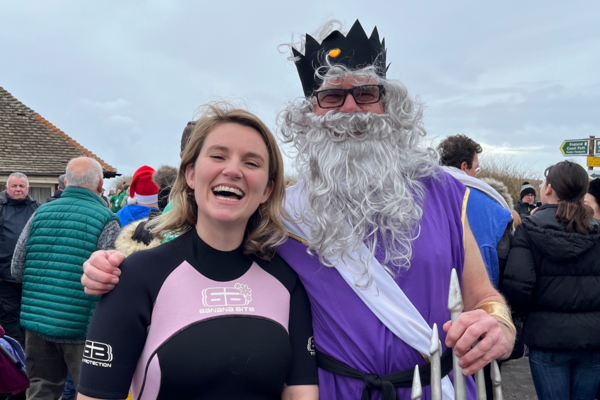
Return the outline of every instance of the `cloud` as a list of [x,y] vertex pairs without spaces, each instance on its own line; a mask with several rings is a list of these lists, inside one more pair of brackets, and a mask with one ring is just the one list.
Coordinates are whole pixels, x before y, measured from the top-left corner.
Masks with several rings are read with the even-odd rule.
[[600,61],[600,31],[600,2],[572,5],[555,0],[475,2],[460,0],[450,3],[373,2],[373,7],[336,0],[304,3],[274,2],[265,8],[247,1],[211,2],[145,0],[92,2],[64,0],[52,2],[5,2],[0,37],[4,63],[0,63],[1,86],[118,169],[130,173],[143,164],[177,163],[180,133],[202,103],[219,98],[243,98],[271,128],[275,128],[275,114],[288,101],[303,94],[294,65],[276,50],[278,44],[289,42],[293,33],[311,32],[330,16],[346,22],[346,29],[359,17],[367,33],[376,25],[388,48],[389,77],[401,79],[411,94],[420,94],[427,107],[424,120],[431,137],[465,133],[492,149],[537,160],[541,166],[562,158],[558,148],[564,139],[595,135],[600,127],[600,75],[596,72]]
[[600,104],[600,85],[577,88],[569,88],[562,85],[553,84],[541,85],[526,84],[509,88],[475,89],[449,99],[440,99],[433,102],[428,111],[428,122],[437,135],[464,133],[456,131],[477,131],[491,143],[497,144],[506,142],[508,136],[520,143],[528,143],[542,140],[546,142],[557,140],[564,135],[586,136],[600,129],[600,114],[596,112]]
[[96,101],[84,98],[79,101],[82,107],[86,107],[92,109],[110,112],[130,106],[129,102],[121,98],[114,100],[104,101],[100,101],[96,100]]
[[525,156],[534,152],[542,150],[546,147],[542,145],[524,146],[516,146],[506,142],[499,145],[487,144],[482,142],[480,143],[486,154],[490,153],[504,155],[508,155]]
[[112,122],[117,125],[130,126],[136,126],[138,125],[136,121],[129,116],[117,115],[111,115],[108,119]]

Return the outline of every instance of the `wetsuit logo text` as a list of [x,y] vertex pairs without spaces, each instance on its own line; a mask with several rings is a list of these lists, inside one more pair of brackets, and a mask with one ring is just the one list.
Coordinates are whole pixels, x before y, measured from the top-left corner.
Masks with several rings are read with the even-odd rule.
[[202,291],[202,302],[205,307],[245,306],[249,304],[252,300],[252,291],[246,284],[237,283],[232,287],[219,287],[207,288]]
[[199,310],[200,314],[231,312],[254,312],[254,307],[248,307],[248,305],[252,300],[252,290],[245,284],[239,283],[235,283],[233,287],[217,287],[207,288],[202,291],[202,302],[205,308]]
[[310,354],[314,356],[316,351],[314,339],[314,336],[310,336],[308,340],[307,349],[308,350]]
[[110,363],[113,359],[112,346],[108,345],[108,344],[87,340],[85,344],[83,356],[83,362],[96,366],[107,367],[111,367]]

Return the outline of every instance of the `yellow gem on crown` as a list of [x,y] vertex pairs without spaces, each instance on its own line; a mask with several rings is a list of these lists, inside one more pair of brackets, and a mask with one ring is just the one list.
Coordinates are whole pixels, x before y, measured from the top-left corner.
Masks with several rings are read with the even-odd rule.
[[335,49],[330,50],[328,55],[333,58],[339,57],[338,56],[341,54],[341,50],[339,48],[335,48]]

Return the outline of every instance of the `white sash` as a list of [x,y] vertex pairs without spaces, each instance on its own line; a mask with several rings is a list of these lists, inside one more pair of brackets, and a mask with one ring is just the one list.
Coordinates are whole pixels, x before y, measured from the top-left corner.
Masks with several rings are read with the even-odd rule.
[[509,211],[512,211],[508,205],[505,199],[491,186],[485,182],[477,178],[469,176],[467,173],[455,167],[443,166],[440,168],[442,169],[456,179],[466,186],[474,188],[486,194],[491,198],[497,202],[503,207]]
[[[399,338],[414,349],[423,354],[429,355],[430,342],[432,333],[432,329],[389,274],[374,257],[370,256],[370,251],[363,243],[357,251],[350,252],[350,257],[346,257],[342,263],[339,258],[328,259],[334,266],[347,283],[384,325]],[[305,239],[310,243],[311,239],[311,231],[309,226],[300,221],[300,211],[308,207],[304,181],[299,181],[297,184],[287,190],[283,222],[290,233]],[[362,260],[369,260],[369,266],[372,271],[372,284],[367,288],[358,287],[357,282],[365,276],[359,274],[366,269]],[[442,381],[443,400],[454,400],[454,390],[450,380],[447,375]]]

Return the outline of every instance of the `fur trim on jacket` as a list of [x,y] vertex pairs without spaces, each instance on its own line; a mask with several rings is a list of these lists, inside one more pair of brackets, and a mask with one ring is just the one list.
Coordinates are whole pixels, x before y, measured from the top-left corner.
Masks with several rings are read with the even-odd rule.
[[134,235],[140,223],[144,223],[144,226],[148,221],[148,217],[131,223],[123,227],[115,243],[116,250],[122,253],[126,256],[128,256],[138,251],[144,250],[156,247],[160,245],[161,241],[156,238],[153,238],[148,245],[141,241],[134,239]]
[[508,205],[511,210],[513,209],[514,205],[512,197],[509,192],[507,186],[501,181],[497,180],[493,178],[481,178],[481,180],[488,184],[500,194],[504,198]]

